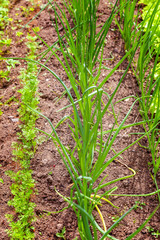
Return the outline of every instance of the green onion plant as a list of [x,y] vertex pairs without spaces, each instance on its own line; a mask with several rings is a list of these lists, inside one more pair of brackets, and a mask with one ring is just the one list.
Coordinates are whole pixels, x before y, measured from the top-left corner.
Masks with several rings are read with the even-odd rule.
[[[137,53],[138,57],[137,60],[134,60],[134,64],[132,64],[132,69],[134,72],[138,82],[141,93],[140,104],[140,112],[143,119],[145,123],[143,125],[146,133],[152,129],[147,135],[148,141],[148,148],[151,152],[152,158],[153,172],[152,177],[158,191],[159,187],[156,180],[158,172],[160,168],[160,155],[159,151],[160,137],[159,132],[160,116],[159,112],[160,108],[160,83],[159,58],[160,50],[159,37],[159,26],[158,24],[160,20],[159,13],[160,6],[159,1],[153,1],[141,0],[138,4],[142,3],[148,5],[144,8],[142,16],[143,20],[137,27],[136,30],[135,35],[141,36],[141,39]],[[125,22],[130,22],[130,17],[127,16],[130,14],[129,8],[123,16],[124,20],[124,30],[125,28]],[[128,34],[127,32],[123,31],[124,36],[125,34],[124,40],[128,42],[127,38]],[[129,1],[131,5],[135,6],[133,1]],[[131,44],[135,43],[131,37]],[[133,21],[133,25],[137,23],[136,21]],[[160,197],[158,193],[158,197],[160,201]]]
[[127,51],[128,50],[132,47],[132,43],[137,39],[135,39],[137,36],[137,30],[138,14],[139,10],[137,10],[137,14],[135,14],[136,4],[137,1],[135,0],[132,1],[128,0],[120,0],[119,4],[120,6],[119,8],[119,12],[120,18],[116,17],[119,15],[116,15],[115,20],[115,22],[118,27],[123,39],[124,39],[125,43],[125,47]]

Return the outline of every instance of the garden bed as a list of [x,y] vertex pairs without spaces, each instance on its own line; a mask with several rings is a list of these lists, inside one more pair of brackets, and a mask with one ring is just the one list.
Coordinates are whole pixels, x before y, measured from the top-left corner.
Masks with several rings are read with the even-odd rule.
[[[56,236],[65,227],[64,239],[73,240],[79,238],[76,215],[72,209],[57,192],[66,197],[70,197],[70,190],[72,186],[72,181],[52,141],[48,140],[39,145],[37,148],[35,156],[31,161],[32,175],[36,182],[35,186],[37,190],[38,194],[32,195],[31,200],[36,203],[35,212],[36,221],[33,223],[36,240],[52,240],[61,239]],[[17,111],[20,94],[16,91],[21,87],[18,77],[19,66],[16,69],[11,72],[11,80],[2,86],[0,91],[2,104],[1,109],[3,113],[0,117],[0,165],[0,173],[4,183],[0,183],[0,239],[5,240],[9,239],[6,232],[8,225],[5,215],[11,212],[16,220],[16,216],[13,207],[8,206],[7,203],[12,197],[9,187],[11,186],[12,182],[9,177],[4,173],[8,170],[18,170],[20,166],[17,162],[12,162],[12,150],[11,145],[13,141],[16,141],[16,135],[18,131],[19,117]],[[128,168],[134,169],[136,173],[134,177],[122,180],[112,186],[118,186],[117,194],[145,194],[156,191],[149,170],[148,163],[151,159],[151,156],[147,149],[142,148],[136,143],[108,166],[102,176],[108,175],[107,180],[108,181],[132,174]],[[108,198],[118,209],[105,202],[100,206],[107,228],[111,226],[115,220],[123,214],[134,205],[135,201],[139,201],[145,205],[130,212],[110,234],[120,240],[124,240],[142,224],[157,205],[158,201],[156,195],[145,197],[117,197],[115,196]],[[61,84],[46,70],[42,70],[38,76],[39,84],[40,101],[39,106],[40,111],[51,120],[54,126],[59,122],[61,118],[72,113],[72,109],[68,108],[60,112],[58,110],[69,104],[68,98]],[[107,69],[102,69],[99,81],[103,79],[125,54],[124,43],[116,25],[113,22],[106,39],[103,58],[103,66]],[[57,35],[50,19],[50,15],[54,18],[54,14],[52,10],[44,10],[34,21],[30,23],[30,28],[39,26],[40,30],[39,35],[50,45],[57,41]],[[124,97],[140,95],[136,80],[130,68],[113,100],[113,104]],[[124,129],[118,136],[113,146],[114,151],[118,152],[125,147],[137,139],[137,135],[132,133],[143,132],[143,128],[138,125],[128,129]],[[127,60],[125,60],[118,69],[105,84],[104,87],[109,95],[113,92],[124,72],[127,66]],[[11,32],[12,44],[7,56],[20,57],[25,56],[27,50],[23,42],[17,44],[17,37]],[[71,137],[71,131],[66,121],[57,128],[57,132],[64,145],[74,147],[74,143]],[[118,116],[118,122],[121,122],[129,110],[134,101],[134,98],[126,98],[126,100],[115,104],[115,111]],[[65,83],[70,88],[70,83],[64,71],[56,58],[52,57],[47,64]],[[98,24],[102,24],[109,16],[111,12],[112,6],[108,1],[102,0],[99,7],[98,12],[99,17]],[[130,124],[141,121],[141,117],[139,113],[139,106],[137,102],[125,124]],[[114,124],[112,114],[108,111],[103,119],[104,131],[111,129]],[[134,239],[139,240],[148,239],[156,239],[145,227]],[[44,118],[40,117],[37,121],[36,126],[44,131],[49,132],[51,131],[49,124]],[[160,231],[159,222],[159,212],[157,212],[151,220],[148,225],[156,231]],[[18,7],[22,6],[26,7],[26,1],[15,1],[9,15],[14,19]],[[40,10],[37,7],[27,18],[20,14],[16,18],[26,23]],[[101,226],[101,221],[95,209],[94,212],[97,221]],[[139,142],[143,145],[147,146],[147,141],[145,137]],[[104,104],[107,104],[107,98],[103,98]],[[60,6],[62,1],[56,1]],[[109,156],[114,155],[111,150]],[[24,34],[30,31],[25,29]],[[23,61],[21,66],[26,66]],[[14,96],[10,102],[6,102]]]

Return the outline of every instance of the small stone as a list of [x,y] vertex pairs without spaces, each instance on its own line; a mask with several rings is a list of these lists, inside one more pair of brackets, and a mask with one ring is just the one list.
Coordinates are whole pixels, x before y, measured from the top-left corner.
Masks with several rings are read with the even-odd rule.
[[37,175],[38,178],[42,178],[46,176],[46,173],[39,172]]
[[57,229],[58,231],[62,229],[63,228],[63,224],[62,223],[58,223],[60,224],[57,224]]
[[48,162],[48,160],[47,159],[43,159],[42,162],[45,166]]
[[11,121],[14,122],[18,122],[19,120],[19,118],[12,118]]

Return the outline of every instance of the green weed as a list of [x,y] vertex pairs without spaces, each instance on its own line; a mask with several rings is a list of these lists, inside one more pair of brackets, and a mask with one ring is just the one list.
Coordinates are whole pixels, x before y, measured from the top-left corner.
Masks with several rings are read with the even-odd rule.
[[160,235],[160,233],[157,229],[157,231],[153,228],[151,226],[147,226],[146,229],[147,229],[149,233],[152,233],[150,234],[156,237],[154,238],[158,238]]
[[62,233],[56,233],[56,236],[65,240],[66,239],[65,236],[66,230],[64,226],[61,232]]

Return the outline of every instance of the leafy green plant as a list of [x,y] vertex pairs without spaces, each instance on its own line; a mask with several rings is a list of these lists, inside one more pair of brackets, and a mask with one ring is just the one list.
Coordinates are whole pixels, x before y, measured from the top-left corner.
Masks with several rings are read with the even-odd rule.
[[34,8],[32,7],[26,7],[22,6],[20,7],[22,10],[22,14],[26,17],[28,17],[30,13],[34,11]]
[[34,184],[34,180],[32,178],[32,172],[25,169],[15,173],[11,171],[8,171],[7,174],[14,182],[10,188],[11,192],[14,196],[14,198],[8,202],[8,205],[14,207],[16,212],[19,213],[17,222],[13,220],[13,216],[10,214],[6,215],[7,218],[9,222],[9,226],[12,228],[8,230],[7,231],[9,235],[12,239],[19,239],[24,238],[29,239],[33,239],[34,237],[33,226],[32,228],[31,223],[35,220],[34,215],[34,210],[35,204],[32,202],[30,202],[30,198],[32,193],[33,193]]
[[12,19],[8,17],[9,6],[10,2],[7,0],[0,0],[0,31],[2,28],[2,31],[9,22],[10,21],[12,21]]
[[3,38],[1,39],[0,40],[0,46],[2,46],[6,45],[7,47],[10,46],[10,45],[12,41],[12,39],[7,38]]
[[[34,181],[32,178],[32,171],[29,169],[30,165],[30,160],[34,155],[35,150],[36,146],[36,139],[35,141],[37,131],[35,128],[35,122],[38,117],[37,114],[33,113],[27,106],[27,104],[31,105],[33,109],[37,109],[38,101],[39,103],[37,89],[38,81],[36,76],[37,70],[37,65],[30,62],[27,65],[27,69],[21,69],[21,75],[18,77],[21,79],[21,83],[23,87],[19,91],[21,94],[21,106],[18,111],[21,123],[20,127],[21,131],[17,134],[18,136],[18,142],[14,142],[12,145],[13,149],[14,161],[20,161],[21,170],[17,172],[9,171],[7,173],[14,182],[10,187],[12,195],[15,197],[7,203],[9,206],[13,206],[18,214],[18,218],[16,221],[10,213],[6,216],[9,222],[10,229],[7,230],[9,236],[13,239],[34,239],[34,233],[32,223],[35,219],[34,214],[34,210],[35,204],[30,201],[32,194],[35,194],[34,187]],[[35,54],[37,50],[38,44],[35,38],[28,35],[28,40],[27,45],[30,50],[28,56],[31,59],[35,59]],[[10,59],[7,62],[10,67],[14,67],[18,62],[14,60]]]
[[2,82],[2,79],[6,79],[8,82],[10,80],[9,75],[9,73],[11,72],[7,71],[0,70],[0,79]]

